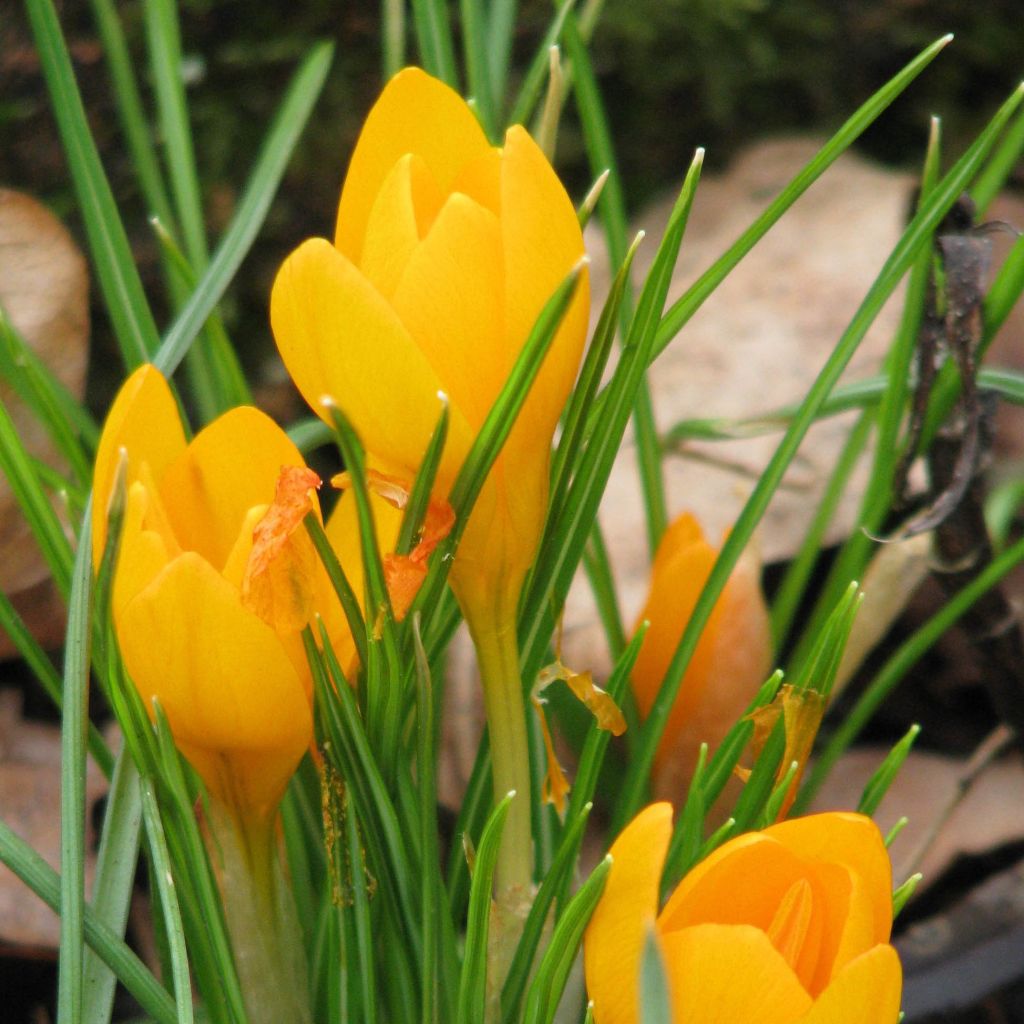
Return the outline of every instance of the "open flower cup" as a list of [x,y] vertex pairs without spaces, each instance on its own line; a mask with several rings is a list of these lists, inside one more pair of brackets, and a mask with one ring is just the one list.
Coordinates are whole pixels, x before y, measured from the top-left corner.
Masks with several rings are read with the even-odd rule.
[[674,1024],[868,1024],[895,1024],[899,1010],[902,969],[889,941],[892,921],[892,868],[880,833],[870,818],[850,813],[826,813],[788,821],[730,840],[686,875],[659,912],[659,886],[672,830],[672,806],[660,802],[643,810],[611,846],[613,862],[608,881],[585,936],[585,971],[596,1024],[639,1024],[639,968],[646,936],[653,929],[668,981]]

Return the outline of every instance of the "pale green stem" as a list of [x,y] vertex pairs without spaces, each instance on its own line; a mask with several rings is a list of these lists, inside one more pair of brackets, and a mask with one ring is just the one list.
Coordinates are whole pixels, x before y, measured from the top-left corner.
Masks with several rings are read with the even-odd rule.
[[265,817],[244,817],[211,798],[210,827],[214,858],[219,867],[223,902],[249,1024],[311,1024],[311,1015],[301,932],[292,895],[280,858],[275,831],[276,813]]
[[490,743],[495,803],[514,790],[516,794],[506,820],[496,867],[496,888],[500,904],[502,893],[515,893],[526,898],[532,886],[533,858],[530,807],[530,766],[523,693],[514,620],[506,623],[481,623],[470,620],[470,624],[482,679]]

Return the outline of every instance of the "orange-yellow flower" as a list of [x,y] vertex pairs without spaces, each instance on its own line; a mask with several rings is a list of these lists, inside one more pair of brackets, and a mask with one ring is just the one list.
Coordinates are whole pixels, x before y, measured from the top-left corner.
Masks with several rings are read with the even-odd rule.
[[[510,127],[501,149],[490,145],[468,105],[449,87],[412,67],[393,77],[370,112],[352,157],[339,205],[335,240],[309,239],[287,258],[275,281],[271,303],[272,327],[286,368],[313,409],[325,416],[320,399],[327,395],[349,416],[379,471],[410,483],[415,476],[441,409],[439,392],[450,401],[450,427],[436,483],[437,496],[444,498],[546,300],[583,256],[583,241],[574,208],[544,155],[521,126]],[[499,605],[499,615],[513,615],[521,586],[536,549],[546,507],[550,440],[578,368],[586,331],[589,300],[585,274],[530,395],[469,520],[451,576],[464,609]]]
[[318,507],[311,491],[319,482],[288,437],[266,415],[251,407],[231,409],[187,443],[175,401],[163,376],[152,366],[142,366],[125,382],[109,414],[100,442],[94,475],[93,560],[98,567],[107,535],[106,513],[121,458],[126,458],[126,508],[111,606],[125,665],[148,708],[157,697],[181,751],[201,775],[212,795],[244,816],[263,817],[272,812],[312,736],[309,672],[299,632],[317,610],[324,613],[333,629],[338,629],[340,610],[301,523],[304,514]]
[[671,805],[659,802],[642,811],[612,845],[613,863],[604,893],[585,935],[585,972],[596,1024],[638,1024],[639,971],[646,934],[653,928],[668,980],[674,1024],[867,1024],[895,1024],[899,1010],[902,968],[889,940],[892,920],[891,866],[880,832],[869,818],[852,813],[828,813],[790,820],[727,842],[688,874],[658,913],[659,882],[671,834]]
[[[707,742],[712,751],[739,717],[770,672],[772,652],[769,617],[760,586],[758,560],[748,553],[740,560],[714,608],[684,676],[677,700],[671,710],[656,757],[656,780],[660,795],[680,794],[693,771],[701,742]],[[639,619],[651,623],[632,674],[632,682],[640,713],[646,717],[653,705],[677,647],[719,552],[706,540],[696,518],[685,512],[666,531],[655,554],[649,596]]]

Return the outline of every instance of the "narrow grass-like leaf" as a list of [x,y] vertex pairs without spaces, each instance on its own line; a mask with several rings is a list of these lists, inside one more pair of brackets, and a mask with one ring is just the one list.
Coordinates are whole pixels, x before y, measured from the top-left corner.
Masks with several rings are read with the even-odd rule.
[[626,645],[626,635],[610,560],[599,520],[595,520],[588,544],[584,550],[583,564],[597,608],[598,613],[612,657],[618,657]]
[[641,232],[636,237],[615,277],[582,364],[579,376],[564,413],[561,436],[552,459],[551,485],[547,529],[558,519],[572,473],[585,438],[588,412],[591,408],[609,359],[619,321],[621,305],[627,286],[634,256],[644,236]]
[[613,831],[620,829],[639,807],[655,753],[669,713],[677,697],[684,674],[712,610],[726,582],[817,413],[818,408],[834,386],[876,316],[937,225],[974,174],[1024,97],[1024,89],[1018,88],[1002,106],[991,122],[925,201],[898,242],[837,345],[802,402],[800,414],[794,420],[755,487],[733,529],[724,542],[678,646],[656,700],[644,724],[640,746],[629,768],[613,823]]
[[[145,1011],[160,1024],[178,1024],[173,1000],[143,963],[115,932],[89,908],[84,907],[84,939],[96,952]],[[0,819],[0,860],[55,912],[60,911],[62,883],[61,878],[31,847]]]
[[381,35],[384,77],[387,81],[405,65],[405,0],[381,0],[381,14],[382,26]]
[[0,377],[8,382],[46,429],[57,449],[70,465],[76,480],[81,486],[87,486],[92,475],[91,455],[83,441],[94,447],[97,430],[87,411],[75,400],[19,334],[0,307]]
[[512,54],[512,44],[516,26],[517,4],[516,0],[493,0],[489,3],[486,45],[486,60],[490,78],[490,90],[498,110],[506,93],[508,73]]
[[[323,85],[332,60],[333,48],[328,42],[314,47],[292,79],[264,141],[236,211],[191,297],[179,313],[152,360],[164,374],[169,376],[174,372],[231,281],[259,231],[290,157]],[[32,0],[35,4],[47,3],[51,0]]]
[[[199,273],[208,265],[208,251],[203,208],[189,122],[183,78],[179,20],[175,0],[145,0],[143,8],[150,67],[155,89],[159,123],[172,194],[188,262]],[[209,321],[199,340],[189,351],[186,363],[192,397],[197,404],[202,422],[208,421],[234,405],[251,401],[237,358],[218,320]]]
[[574,8],[576,0],[561,0],[558,6],[556,15],[540,43],[524,77],[508,120],[508,124],[525,124],[529,121],[540,98],[549,68],[549,55],[551,47],[558,43],[567,16]]
[[988,207],[1005,185],[1016,167],[1024,147],[1024,114],[1020,114],[1008,130],[1006,136],[972,186],[970,193],[976,205],[979,217],[982,219]]
[[730,817],[709,836],[702,846],[696,862],[699,863],[708,857],[712,852],[738,832],[735,818]]
[[644,942],[640,968],[640,990],[639,994],[640,1024],[672,1024],[672,1014],[669,990],[664,963],[653,926],[648,926]]
[[130,370],[150,357],[157,349],[159,336],[112,193],[91,134],[69,55],[52,0],[27,0],[26,6],[48,90],[80,206],[99,283],[125,364]]
[[[108,795],[96,865],[91,902],[94,914],[118,935],[123,936],[127,923],[137,864],[141,810],[138,773],[126,747],[122,747],[117,759]],[[92,950],[87,950],[84,963],[83,1024],[106,1024],[110,1020],[116,979],[113,973]]]
[[764,212],[740,237],[667,311],[659,328],[653,356],[659,354],[727,275],[808,188],[877,118],[910,84],[953,38],[948,34],[932,44],[873,95],[853,114],[770,204]]
[[401,823],[374,756],[351,690],[343,676],[325,630],[321,627],[322,654],[318,651],[309,632],[305,637],[307,655],[313,668],[316,707],[324,728],[332,743],[332,756],[339,757],[337,767],[348,786],[354,789],[360,818],[368,844],[374,849],[381,890],[398,906],[406,931],[406,947],[410,957],[419,958],[419,930],[415,914],[418,904],[413,887],[419,874],[407,848]]
[[346,812],[344,818],[345,842],[347,849],[351,920],[354,926],[355,953],[358,969],[355,973],[359,986],[361,998],[361,1020],[369,1024],[374,1024],[377,1020],[376,985],[377,980],[375,946],[371,923],[370,904],[362,844],[357,825],[357,813],[352,804],[351,795],[346,795]]
[[[594,799],[603,762],[611,736],[610,732],[599,728],[596,722],[592,722],[582,748],[567,812],[567,820],[572,821],[580,814],[584,806]],[[605,687],[610,697],[620,706],[624,703],[628,689],[630,676],[643,644],[649,624],[645,620],[640,626],[618,659]]]
[[[219,315],[215,309],[202,328],[200,346],[193,345],[186,357],[186,368],[189,374],[190,393],[198,407],[200,422],[208,422],[231,407],[253,403],[252,395]],[[189,261],[163,223],[153,216],[150,222],[161,248],[170,291],[176,308],[180,309],[194,290],[198,282],[195,266],[202,270],[209,264],[207,258],[196,264]],[[199,351],[199,359],[190,358]]]
[[920,725],[914,724],[897,744],[893,748],[865,786],[857,808],[859,813],[869,816],[874,814],[898,774],[921,730]]
[[561,609],[597,513],[597,509],[640,387],[654,336],[680,246],[702,166],[702,158],[699,152],[691,165],[643,289],[617,369],[605,393],[606,399],[599,421],[576,468],[557,527],[546,531],[522,607],[520,631],[524,678],[531,680],[544,658],[554,621]]
[[443,401],[441,411],[415,479],[403,517],[395,549],[396,553],[400,555],[408,554],[413,546],[424,521],[446,441],[449,422],[449,406],[447,401]]
[[997,584],[1017,565],[1024,561],[1024,540],[1019,540],[998,555],[934,615],[899,646],[889,658],[839,725],[818,757],[794,805],[793,813],[798,813],[806,807],[839,757],[859,734],[882,702],[912,667],[949,627],[953,625],[986,591]]
[[[57,708],[62,707],[63,699],[61,678],[49,657],[32,635],[6,594],[0,591],[0,632],[4,633],[27,664]],[[114,765],[114,759],[102,736],[90,721],[88,729],[88,752],[106,777],[110,778]]]
[[503,1022],[512,1024],[519,1019],[521,1003],[530,971],[538,950],[551,908],[557,898],[562,901],[571,881],[592,803],[585,803],[563,832],[559,846],[551,865],[534,898],[502,989],[501,1003]]
[[330,427],[319,418],[311,416],[297,421],[287,429],[288,436],[305,457],[311,452],[332,442],[333,434]]
[[915,891],[918,885],[923,880],[923,874],[916,873],[910,877],[894,891],[892,900],[893,906],[893,920],[895,921]]
[[92,582],[90,529],[87,517],[83,526],[71,584],[65,647],[61,741],[61,895],[60,904],[61,928],[57,1015],[58,1024],[78,1024],[82,1020],[84,965],[84,865],[86,740],[88,717]]
[[194,1017],[192,1006],[192,993],[185,942],[174,877],[152,781],[142,777],[140,784],[142,812],[145,823],[152,866],[152,876],[156,881],[161,906],[163,910],[163,921],[169,947],[174,992],[179,1024],[192,1024]]
[[790,762],[785,773],[774,786],[760,816],[759,828],[766,828],[777,821],[782,808],[800,769],[800,763],[795,760]]
[[754,728],[751,716],[759,708],[766,706],[775,698],[783,679],[783,673],[779,669],[761,687],[751,702],[729,731],[712,756],[703,777],[702,798],[705,807],[711,807],[721,794],[744,752],[753,734]]
[[497,98],[492,89],[492,80],[488,62],[486,13],[484,6],[475,0],[459,0],[460,26],[463,42],[463,56],[467,79],[468,94],[477,116],[488,138],[494,143],[498,141]]
[[546,951],[540,962],[527,994],[523,1024],[549,1024],[553,1019],[587,924],[602,894],[611,865],[611,856],[606,856],[571,900],[558,920]]
[[670,889],[697,863],[704,837],[704,828],[707,810],[703,797],[703,778],[708,759],[708,745],[702,742],[695,768],[688,788],[686,800],[675,824],[662,875],[662,894]]
[[416,36],[424,69],[457,90],[458,86],[451,29],[446,3],[442,0],[411,0]]
[[436,792],[436,759],[432,688],[430,670],[420,634],[419,613],[411,621],[416,664],[417,730],[417,791],[419,798],[421,869],[421,902],[422,956],[420,976],[421,1022],[431,1024],[439,1019],[439,1001],[441,978],[438,969],[438,957],[440,949],[440,915],[443,903],[441,884]]
[[791,626],[812,577],[815,566],[823,547],[826,533],[872,430],[872,419],[863,413],[848,435],[829,477],[828,482],[796,555],[786,570],[771,606],[771,620],[775,651],[783,649]]
[[758,756],[731,815],[735,820],[735,832],[740,833],[750,830],[761,818],[775,786],[775,779],[785,748],[785,728],[781,715]]
[[367,665],[367,633],[360,602],[343,569],[319,519],[311,512],[304,518],[304,525],[328,574],[343,610],[354,642],[359,660],[362,665]]
[[[895,472],[901,455],[900,430],[908,399],[911,364],[917,346],[933,269],[934,242],[923,247],[914,261],[909,278],[899,330],[886,358],[887,385],[873,417],[877,430],[869,477],[858,511],[857,529],[853,530],[833,562],[793,657],[793,663],[799,666],[829,612],[850,579],[862,577],[875,545],[874,536],[880,531],[896,497],[893,493]],[[921,180],[918,209],[935,188],[939,176],[941,135],[939,121],[933,118]]]
[[[597,83],[576,17],[570,11],[565,18],[564,37],[568,56],[572,64],[576,98],[592,175],[608,172],[598,204],[606,237],[611,265],[617,267],[625,263],[627,251],[626,207],[610,130]],[[643,376],[634,399],[635,439],[650,551],[654,551],[667,522],[667,510],[661,462],[661,448],[655,427],[653,407],[646,380]],[[704,158],[702,148],[691,166],[687,182]],[[622,309],[627,316],[631,305],[628,287]],[[661,316],[664,303],[663,295],[655,314]]]
[[43,554],[59,591],[67,599],[71,587],[72,555],[69,544],[59,520],[42,485],[5,404],[0,399],[0,469],[21,509]]
[[121,127],[143,195],[151,213],[159,218],[173,234],[177,230],[151,135],[150,126],[143,105],[121,21],[112,0],[91,0],[91,6],[112,80],[114,97]]
[[370,501],[365,454],[361,441],[342,410],[331,403],[327,407],[333,423],[340,453],[348,474],[350,488],[356,504],[363,568],[366,615],[370,617],[373,624],[366,643],[366,661],[367,727],[368,735],[381,752],[379,762],[389,774],[397,758],[401,730],[405,720],[401,670],[392,608],[381,559],[381,550],[377,539],[375,519]]
[[459,986],[456,1020],[457,1024],[476,1024],[485,1019],[489,927],[491,912],[493,879],[504,825],[515,793],[508,794],[494,809],[484,829],[477,851],[470,892],[463,963]]

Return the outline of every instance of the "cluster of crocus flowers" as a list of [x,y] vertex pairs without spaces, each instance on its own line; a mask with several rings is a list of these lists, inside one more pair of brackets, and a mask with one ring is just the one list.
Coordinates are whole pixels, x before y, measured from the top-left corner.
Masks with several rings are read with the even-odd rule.
[[613,862],[606,887],[585,935],[585,972],[596,1024],[636,1024],[641,1019],[639,1003],[640,965],[647,936],[653,932],[668,984],[674,1024],[727,1024],[755,1020],[762,1024],[896,1024],[899,1012],[902,968],[889,941],[892,921],[892,867],[880,832],[869,818],[852,813],[828,813],[790,820],[727,842],[686,875],[659,911],[659,886],[672,829],[670,804],[659,803],[642,810],[611,847]]
[[[654,782],[657,795],[675,800],[681,797],[694,770],[701,743],[707,743],[712,751],[740,716],[770,672],[772,653],[770,622],[760,583],[760,563],[750,550],[738,562],[712,612],[685,673],[656,754]],[[717,557],[719,551],[707,541],[695,516],[685,512],[664,532],[653,562],[649,595],[638,620],[650,623],[632,674],[633,689],[641,715],[647,716],[658,694],[677,647]]]
[[314,491],[319,482],[288,437],[266,415],[251,407],[231,409],[187,442],[174,397],[164,377],[153,366],[144,366],[128,377],[111,409],[102,434],[95,466],[92,533],[94,562],[98,567],[106,544],[108,508],[121,461],[125,460],[125,512],[112,594],[112,613],[125,666],[151,713],[154,698],[165,713],[177,745],[202,778],[214,800],[242,819],[270,819],[295,767],[312,740],[311,681],[300,632],[319,610],[337,627],[341,610],[301,522],[306,513],[319,510]]
[[368,116],[352,156],[340,200],[334,240],[308,239],[286,259],[274,283],[271,302],[272,328],[286,368],[311,407],[330,423],[325,398],[342,410],[365,446],[369,467],[408,489],[416,476],[445,401],[449,412],[448,436],[435,480],[434,497],[444,500],[547,300],[575,269],[579,274],[575,292],[532,388],[465,525],[450,578],[479,654],[490,734],[495,793],[518,792],[506,823],[497,885],[528,889],[531,880],[530,785],[524,704],[516,644],[516,612],[522,586],[537,549],[547,505],[551,438],[576,376],[586,336],[589,296],[582,236],[575,209],[544,154],[520,125],[508,129],[501,147],[491,145],[467,103],[447,85],[411,67],[390,80]]

